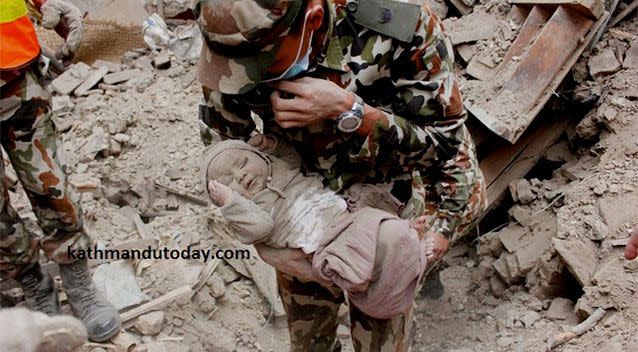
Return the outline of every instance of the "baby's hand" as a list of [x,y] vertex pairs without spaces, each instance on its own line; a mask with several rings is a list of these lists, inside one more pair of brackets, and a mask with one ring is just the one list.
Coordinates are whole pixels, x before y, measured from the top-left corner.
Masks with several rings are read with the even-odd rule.
[[208,185],[209,195],[213,202],[218,206],[224,206],[230,201],[232,193],[232,189],[227,186],[220,183],[215,180],[209,180]]
[[276,147],[277,141],[273,136],[266,135],[259,133],[254,135],[249,139],[248,144],[254,147],[263,152],[267,152]]

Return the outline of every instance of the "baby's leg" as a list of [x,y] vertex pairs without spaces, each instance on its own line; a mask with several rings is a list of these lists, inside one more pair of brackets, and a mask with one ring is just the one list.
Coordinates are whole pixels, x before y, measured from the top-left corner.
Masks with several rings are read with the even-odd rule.
[[410,220],[410,228],[414,229],[418,234],[419,240],[424,242],[424,246],[427,259],[430,261],[434,258],[434,238],[432,232],[426,232],[426,226],[427,216],[424,215],[417,218]]

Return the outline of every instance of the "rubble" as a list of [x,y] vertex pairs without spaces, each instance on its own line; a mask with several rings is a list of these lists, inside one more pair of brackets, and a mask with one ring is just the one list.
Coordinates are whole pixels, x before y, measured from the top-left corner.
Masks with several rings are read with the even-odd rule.
[[157,335],[161,330],[164,323],[165,317],[165,313],[162,311],[154,311],[139,316],[136,320],[134,326],[141,334],[146,335]]
[[474,42],[484,39],[489,39],[493,37],[500,22],[500,18],[494,15],[485,13],[472,13],[457,19],[453,18],[444,19],[443,24],[453,45]]
[[122,71],[106,74],[103,78],[105,84],[111,85],[120,83],[125,82],[132,79],[140,76],[143,72],[138,69],[132,69],[128,70]]
[[97,85],[107,73],[109,69],[105,66],[100,66],[97,70],[91,71],[86,80],[75,89],[74,94],[77,96],[81,96],[88,95],[90,89]]
[[574,305],[572,301],[566,298],[561,297],[557,297],[551,301],[551,304],[547,311],[546,310],[545,316],[550,319],[563,320],[567,319],[567,318],[572,312]]
[[638,44],[635,43],[626,51],[625,56],[623,63],[623,68],[632,69],[638,69]]
[[621,68],[621,64],[618,60],[613,50],[609,48],[604,50],[600,53],[590,58],[588,62],[589,72],[592,77],[598,77],[598,76],[611,74],[617,72]]
[[60,95],[67,95],[72,93],[78,86],[84,82],[90,73],[91,69],[89,66],[82,62],[78,62],[70,67],[63,73],[52,81],[50,85],[50,89],[51,89]]

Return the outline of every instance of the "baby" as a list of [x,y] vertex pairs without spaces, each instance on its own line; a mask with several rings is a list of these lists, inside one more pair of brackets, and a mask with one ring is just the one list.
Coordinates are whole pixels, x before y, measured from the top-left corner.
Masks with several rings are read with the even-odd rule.
[[300,158],[291,147],[259,134],[251,143],[258,144],[259,149],[241,141],[227,140],[208,148],[205,152],[203,170],[207,189],[213,202],[221,208],[221,212],[237,239],[246,244],[262,243],[270,247],[301,249],[312,258],[313,271],[321,279],[333,283],[348,293],[352,303],[365,313],[379,319],[391,318],[406,311],[413,303],[418,283],[427,263],[426,251],[431,254],[432,243],[420,238],[425,226],[425,217],[410,222],[390,213],[369,206],[384,206],[391,211],[399,202],[388,193],[371,186],[361,186],[356,190],[359,203],[354,206],[343,197],[324,187],[319,177],[305,176],[299,170]]

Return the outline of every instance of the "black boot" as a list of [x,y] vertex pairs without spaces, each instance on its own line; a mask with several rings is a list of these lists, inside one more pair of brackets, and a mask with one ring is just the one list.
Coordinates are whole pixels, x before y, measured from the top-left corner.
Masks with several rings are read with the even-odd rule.
[[53,285],[53,280],[47,272],[43,272],[39,263],[36,263],[21,273],[15,278],[17,282],[21,284],[25,297],[25,302],[30,309],[42,312],[51,315],[59,314],[59,309],[57,293]]
[[65,289],[68,301],[76,315],[80,319],[87,328],[89,339],[98,342],[106,341],[118,333],[121,327],[121,320],[118,312],[113,305],[109,302],[97,291],[89,270],[88,265],[86,260],[78,260],[70,264],[60,264],[60,273]]

